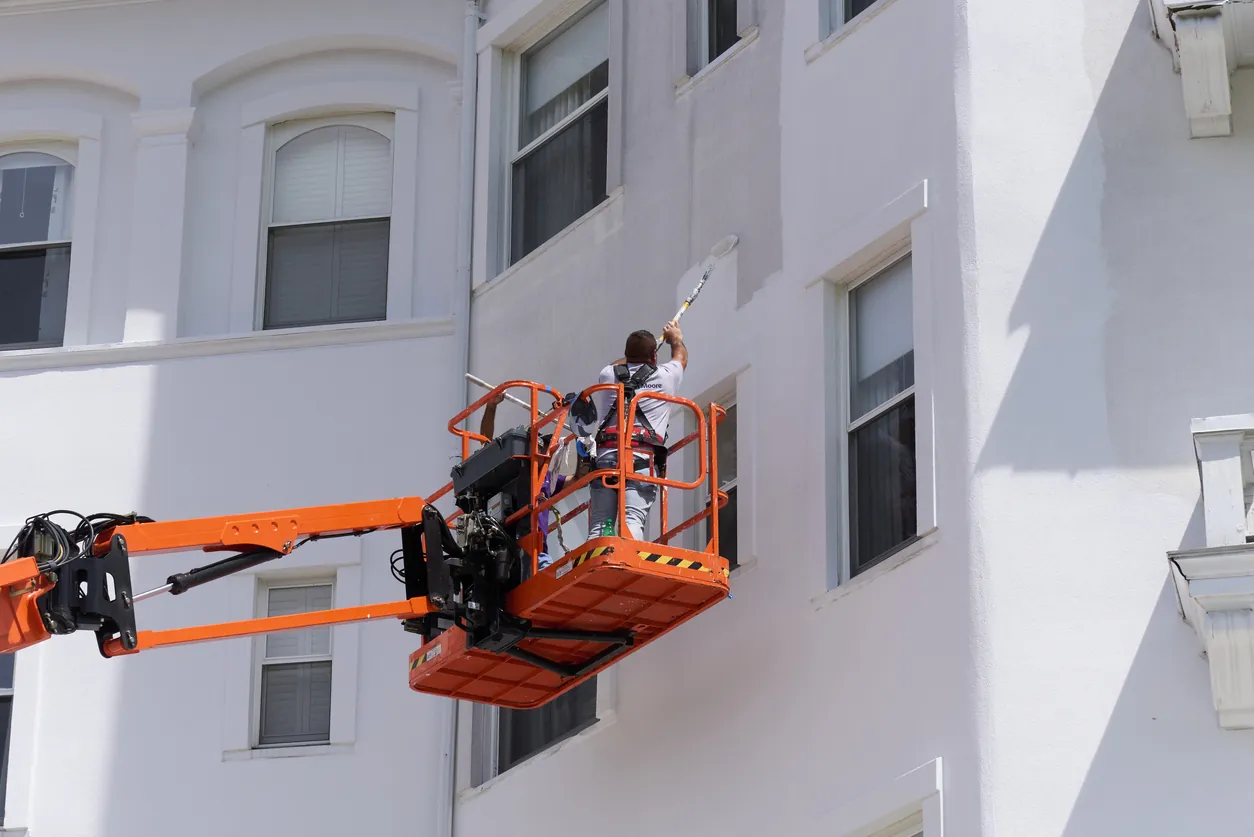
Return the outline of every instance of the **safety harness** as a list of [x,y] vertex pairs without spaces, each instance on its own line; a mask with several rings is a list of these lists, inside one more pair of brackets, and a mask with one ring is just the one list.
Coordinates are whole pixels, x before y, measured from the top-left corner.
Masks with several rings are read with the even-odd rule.
[[[633,448],[651,450],[656,468],[660,475],[665,473],[667,450],[664,437],[653,428],[643,408],[638,405],[635,416],[635,422],[629,431]],[[613,370],[617,381],[622,384],[625,404],[630,405],[637,391],[658,371],[653,364],[645,363],[640,365],[634,374],[629,373],[629,367],[625,364],[616,365]],[[617,412],[617,397],[611,403],[595,437],[598,447],[604,445],[617,447],[618,441]]]

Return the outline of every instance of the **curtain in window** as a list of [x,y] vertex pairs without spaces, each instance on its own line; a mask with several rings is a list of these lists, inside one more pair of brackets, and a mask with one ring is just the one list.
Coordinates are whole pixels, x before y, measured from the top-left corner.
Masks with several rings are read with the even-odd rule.
[[519,148],[524,147],[550,129],[608,86],[608,38],[609,4],[603,1],[569,26],[543,42],[522,58],[522,117],[520,121]]
[[606,199],[608,136],[608,104],[604,98],[575,120],[558,129],[559,124],[608,88],[608,3],[602,3],[524,56],[522,63],[522,108],[519,149],[539,140],[539,144],[513,165],[511,263],[517,261]]
[[386,318],[392,175],[391,143],[385,136],[361,126],[330,126],[303,133],[282,146],[276,153],[271,227],[268,244],[264,326],[268,328],[382,320]]
[[503,772],[532,755],[545,749],[560,740],[576,733],[596,721],[597,678],[593,677],[563,695],[543,706],[532,710],[515,710],[502,708],[499,713],[498,754],[498,773]]
[[907,257],[850,292],[851,370],[850,415],[856,426],[849,438],[849,466],[851,574],[858,574],[917,533],[915,454],[915,411],[913,394],[885,409],[884,405],[911,389],[914,383],[911,260]]
[[69,247],[73,167],[58,158],[42,153],[24,152],[0,156],[0,245],[9,245],[8,249],[0,251],[0,298],[5,302],[0,308],[0,348],[30,348],[62,345],[64,333],[65,310],[68,293],[70,251]]
[[[259,742],[264,745],[310,743],[330,740],[332,662],[327,659],[314,659],[307,662],[299,661],[303,657],[327,657],[331,651],[331,630],[328,625],[304,629],[267,634],[264,638],[265,659],[263,663],[260,688],[261,712]],[[267,616],[279,616],[329,609],[332,605],[332,586],[324,584],[289,588],[274,588],[267,591]]]

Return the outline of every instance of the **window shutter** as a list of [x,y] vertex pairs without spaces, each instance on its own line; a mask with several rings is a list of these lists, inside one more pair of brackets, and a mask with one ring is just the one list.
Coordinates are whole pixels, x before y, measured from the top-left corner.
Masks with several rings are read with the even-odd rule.
[[857,418],[913,385],[913,319],[911,261],[907,258],[890,267],[874,278],[854,289],[851,295],[853,338],[852,342],[853,390],[852,396],[853,418]]
[[299,743],[328,740],[330,729],[331,661],[264,666],[262,677],[262,693],[261,744]]
[[390,140],[377,132],[360,126],[328,126],[304,133],[286,143],[277,151],[275,159],[272,223],[281,224],[320,222],[350,218],[384,216],[390,214],[392,168]]
[[[268,591],[268,616],[282,616],[328,609],[332,606],[332,589],[330,584],[304,587],[273,588]],[[271,658],[330,654],[330,626],[319,627],[268,634],[266,638],[266,656]]]
[[339,145],[339,127],[329,127],[318,129],[299,135],[282,146],[276,153],[275,160],[272,219],[274,223],[293,223],[333,220],[336,216],[336,182],[338,171]]
[[390,223],[385,221],[343,225],[336,233],[335,254],[337,265],[333,316],[338,320],[355,321],[385,318],[390,230]]
[[390,215],[392,192],[392,151],[390,141],[377,132],[356,126],[342,126],[341,204],[337,218],[376,217]]

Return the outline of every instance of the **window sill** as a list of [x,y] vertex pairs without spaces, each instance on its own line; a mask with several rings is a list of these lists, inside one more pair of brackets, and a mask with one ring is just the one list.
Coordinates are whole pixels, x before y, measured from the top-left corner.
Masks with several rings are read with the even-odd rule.
[[262,747],[253,749],[233,750],[223,751],[222,761],[245,761],[259,759],[270,759],[293,758],[352,754],[355,745],[350,744],[323,744]]
[[527,267],[545,254],[578,229],[616,206],[624,192],[624,187],[620,186],[614,190],[599,204],[552,237],[522,259],[504,270],[495,277],[480,283],[472,289],[474,298],[478,299]]
[[822,40],[807,47],[804,52],[804,60],[810,64],[865,25],[896,0],[879,0],[851,21],[839,27]]
[[580,742],[591,738],[614,725],[616,721],[616,712],[608,709],[596,722],[582,731],[553,745],[547,749],[529,757],[515,766],[475,787],[466,788],[457,794],[457,801],[461,803],[474,798],[514,776],[529,770],[535,765]]
[[750,44],[757,39],[759,32],[759,26],[753,26],[731,47],[698,71],[695,75],[682,77],[676,85],[675,95],[677,99],[682,97],[716,70],[731,60],[743,51]]
[[842,582],[832,589],[811,599],[811,606],[817,611],[858,590],[906,563],[936,544],[939,539],[938,528],[932,528],[878,564],[851,579]]
[[0,372],[149,362],[168,359],[235,354],[272,350],[369,343],[454,334],[454,321],[450,316],[406,321],[380,322],[263,331],[217,337],[182,338],[166,342],[147,342],[108,344],[0,352]]

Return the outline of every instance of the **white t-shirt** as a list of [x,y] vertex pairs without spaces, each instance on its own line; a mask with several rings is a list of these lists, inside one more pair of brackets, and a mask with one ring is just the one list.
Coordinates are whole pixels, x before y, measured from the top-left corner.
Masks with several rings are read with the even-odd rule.
[[[641,387],[639,391],[659,392],[668,395],[677,395],[683,376],[684,370],[682,364],[675,359],[657,366],[656,371]],[[664,439],[667,432],[672,403],[658,399],[642,397],[638,402],[637,421],[638,425],[639,413],[644,413],[652,427]],[[609,411],[615,397],[614,391],[602,391],[596,393],[598,416],[598,424],[602,423]],[[607,366],[600,371],[598,383],[603,384],[617,382],[613,366]],[[630,374],[634,374],[642,364],[632,363],[627,366]]]

